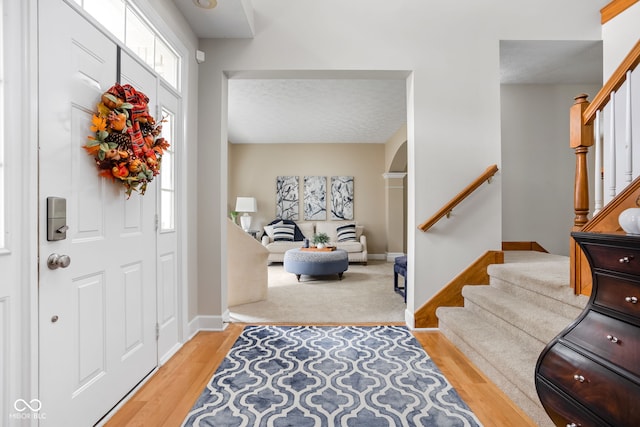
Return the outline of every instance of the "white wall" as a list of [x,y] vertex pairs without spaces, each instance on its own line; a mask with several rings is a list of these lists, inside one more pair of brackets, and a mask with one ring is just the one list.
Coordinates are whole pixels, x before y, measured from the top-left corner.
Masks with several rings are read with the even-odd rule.
[[218,314],[225,309],[219,297],[223,293],[225,273],[220,264],[224,208],[226,185],[225,94],[223,72],[245,70],[411,70],[408,120],[409,192],[408,221],[409,283],[416,286],[408,292],[408,310],[411,314],[445,283],[486,250],[499,248],[502,237],[502,180],[499,175],[491,186],[485,186],[456,209],[451,219],[441,222],[427,234],[416,231],[416,226],[439,208],[491,164],[501,164],[500,130],[499,39],[541,39],[600,40],[599,9],[603,2],[594,0],[542,1],[524,3],[504,0],[443,2],[436,3],[405,0],[328,0],[320,2],[313,0],[262,0],[254,3],[256,18],[256,37],[252,40],[202,40],[200,46],[211,59],[201,66],[199,116],[200,121],[199,182],[210,186],[208,191],[200,191],[199,232],[203,238],[198,250],[206,252],[209,262],[199,264],[200,290],[212,299]]
[[603,51],[603,75],[605,83],[611,75],[640,38],[640,3],[636,3],[621,14],[606,23],[602,27]]
[[569,109],[574,102],[574,97],[581,93],[588,93],[592,99],[599,89],[600,85],[501,85],[502,171],[502,225],[503,241],[536,241],[552,253],[568,256],[569,244],[569,234],[574,219],[573,200],[575,153],[569,146]]

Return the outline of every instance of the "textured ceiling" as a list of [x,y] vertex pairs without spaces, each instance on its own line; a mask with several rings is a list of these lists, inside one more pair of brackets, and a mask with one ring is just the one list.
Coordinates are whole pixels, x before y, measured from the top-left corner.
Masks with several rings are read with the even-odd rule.
[[406,121],[406,84],[404,79],[229,79],[229,110],[228,119],[229,141],[233,143],[385,143]]

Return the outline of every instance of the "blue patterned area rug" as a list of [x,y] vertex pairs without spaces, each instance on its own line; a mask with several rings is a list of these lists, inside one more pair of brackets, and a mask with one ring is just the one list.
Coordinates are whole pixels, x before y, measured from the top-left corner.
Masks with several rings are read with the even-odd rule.
[[248,326],[239,337],[184,421],[183,426],[239,427],[244,426],[302,427],[327,426],[368,427],[397,426],[481,426],[479,421],[442,374],[406,327],[395,326],[348,327],[328,326]]

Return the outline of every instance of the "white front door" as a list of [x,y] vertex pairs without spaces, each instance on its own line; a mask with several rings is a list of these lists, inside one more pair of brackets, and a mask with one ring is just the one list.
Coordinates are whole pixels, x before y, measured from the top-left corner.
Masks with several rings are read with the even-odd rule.
[[[155,258],[156,245],[155,220],[156,194],[152,184],[143,197],[134,192],[128,201],[122,186],[100,177],[93,160],[82,148],[90,134],[91,117],[101,96],[117,79],[117,46],[61,0],[39,1],[39,187],[40,218],[39,347],[40,402],[47,417],[40,423],[52,426],[92,426],[157,365],[156,323]],[[49,197],[58,197],[57,201],[66,201],[66,240],[47,241],[47,203]],[[52,254],[69,256],[70,264],[65,268],[50,269],[46,262]]]

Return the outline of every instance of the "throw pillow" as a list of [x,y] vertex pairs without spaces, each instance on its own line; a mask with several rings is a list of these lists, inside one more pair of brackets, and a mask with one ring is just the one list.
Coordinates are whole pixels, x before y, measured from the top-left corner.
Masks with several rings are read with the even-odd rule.
[[356,238],[356,224],[346,224],[336,228],[338,241],[339,242],[357,241]]
[[294,241],[294,230],[295,226],[291,224],[277,224],[273,226],[274,230],[274,241]]
[[279,223],[272,224],[264,226],[265,233],[273,240],[274,238],[274,226],[278,224],[282,224],[284,222],[280,221]]

